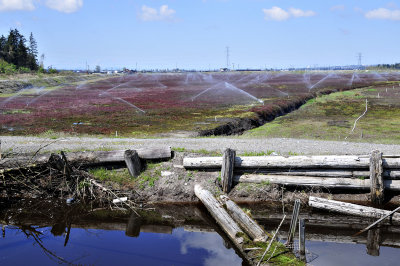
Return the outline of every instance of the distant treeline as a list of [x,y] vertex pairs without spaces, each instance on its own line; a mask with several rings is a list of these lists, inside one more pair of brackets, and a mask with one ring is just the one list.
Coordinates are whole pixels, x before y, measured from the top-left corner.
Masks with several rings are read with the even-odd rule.
[[2,35],[0,38],[0,73],[5,73],[7,74],[17,72],[27,72],[39,70],[39,66],[37,58],[38,54],[37,43],[32,33],[30,34],[28,42],[26,39],[17,29],[11,29],[9,33],[6,37]]
[[400,69],[400,63],[396,63],[394,64],[380,64],[376,65],[376,68],[383,69]]

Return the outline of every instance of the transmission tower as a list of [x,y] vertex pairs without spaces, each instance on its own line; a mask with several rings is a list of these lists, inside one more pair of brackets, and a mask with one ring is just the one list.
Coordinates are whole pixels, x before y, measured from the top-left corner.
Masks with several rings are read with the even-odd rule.
[[357,57],[358,61],[358,66],[360,66],[361,68],[362,64],[362,53],[358,53]]
[[228,70],[230,65],[229,60],[229,55],[230,57],[229,50],[229,46],[227,46],[226,49],[226,67]]

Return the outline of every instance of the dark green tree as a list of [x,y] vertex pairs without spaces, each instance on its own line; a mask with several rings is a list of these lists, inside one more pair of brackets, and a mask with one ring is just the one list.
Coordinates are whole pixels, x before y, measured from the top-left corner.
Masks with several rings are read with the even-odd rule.
[[0,59],[5,60],[5,47],[7,39],[2,35],[0,38]]
[[26,40],[21,34],[18,38],[18,43],[16,51],[16,64],[15,64],[18,68],[21,67],[28,67],[28,49],[25,44]]
[[32,33],[31,33],[29,38],[28,57],[28,67],[32,70],[37,70],[38,68],[38,63],[37,58],[38,52],[37,47],[37,43]]

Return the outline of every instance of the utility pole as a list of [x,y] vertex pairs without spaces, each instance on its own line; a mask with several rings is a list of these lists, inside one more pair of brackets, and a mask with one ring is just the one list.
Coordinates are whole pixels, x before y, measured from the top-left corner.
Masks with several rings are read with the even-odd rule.
[[358,53],[357,57],[358,61],[358,66],[361,67],[362,65],[362,53]]
[[226,65],[228,70],[230,65],[229,60],[229,55],[230,57],[229,50],[229,46],[227,46],[226,49]]

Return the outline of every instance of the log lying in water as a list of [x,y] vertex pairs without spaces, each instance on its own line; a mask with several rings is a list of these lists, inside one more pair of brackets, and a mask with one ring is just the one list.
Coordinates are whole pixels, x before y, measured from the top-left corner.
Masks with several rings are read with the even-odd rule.
[[201,201],[216,221],[221,227],[235,245],[239,247],[243,244],[243,238],[239,235],[243,235],[244,233],[218,201],[214,197],[209,191],[204,189],[200,184],[195,184],[194,191],[196,195]]
[[[309,205],[316,208],[323,209],[336,212],[360,216],[374,218],[379,218],[390,213],[390,211],[369,207],[348,203],[333,200],[329,200],[321,198],[310,196],[309,199]],[[392,220],[396,221],[400,221],[400,214],[395,212],[392,216]]]
[[[351,189],[370,190],[370,180],[368,179],[364,180],[360,179],[344,178],[331,178],[304,176],[295,176],[273,175],[265,175],[247,174],[242,175],[235,175],[233,179],[235,183],[267,183],[284,185],[291,186],[304,186],[321,187],[328,188],[347,189]],[[400,180],[384,180],[384,184],[386,189],[396,191],[400,191]]]
[[[117,150],[115,151],[96,151],[74,152],[66,152],[65,154],[70,164],[91,165],[109,163],[117,163],[124,162],[124,156],[125,150]],[[43,164],[47,163],[50,157],[50,154],[42,154],[44,155],[28,156],[20,156],[16,157],[4,158],[0,161],[0,169],[25,167],[34,165]],[[170,147],[165,147],[163,148],[145,148],[136,150],[140,158],[146,160],[151,160],[168,159],[172,156]]]
[[231,215],[232,217],[245,231],[254,241],[266,241],[268,237],[264,230],[252,219],[235,203],[231,200],[225,195],[221,195],[219,199],[221,203],[225,205],[228,211]]
[[[370,164],[369,157],[363,156],[346,156],[348,155],[340,156],[331,155],[327,156],[293,156],[289,157],[277,156],[255,156],[235,157],[235,169],[239,168],[252,169],[276,169],[287,168],[291,169],[298,168],[302,169],[307,168],[313,168],[332,169],[336,168],[347,169],[364,169],[368,170]],[[199,169],[212,168],[217,169],[222,167],[222,157],[201,157],[199,158],[184,158],[183,162],[183,166],[188,169]],[[400,158],[388,158],[383,156],[382,162],[385,169],[400,168]]]

